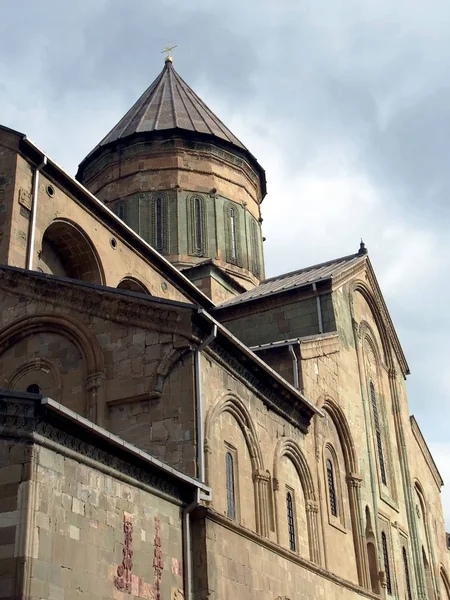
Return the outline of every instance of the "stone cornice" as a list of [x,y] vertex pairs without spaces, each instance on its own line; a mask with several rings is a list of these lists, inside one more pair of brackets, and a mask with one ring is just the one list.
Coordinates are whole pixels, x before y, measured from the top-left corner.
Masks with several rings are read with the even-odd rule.
[[438,470],[431,453],[415,418],[412,414],[410,418],[411,429],[414,437],[430,470],[430,471],[439,490],[444,484],[443,480]]
[[385,325],[388,338],[398,360],[402,373],[404,377],[410,373],[408,365],[386,304],[369,257],[365,254],[365,259],[358,262],[347,270],[341,273],[332,280],[332,287],[333,291],[350,281],[357,275],[361,273],[365,274],[372,297]]
[[308,406],[295,398],[272,378],[262,376],[257,364],[244,360],[244,357],[226,349],[224,345],[216,342],[204,350],[222,366],[229,371],[250,390],[258,396],[267,407],[298,428],[304,433],[307,433],[310,422],[314,413]]
[[368,280],[371,286],[374,297],[378,308],[385,322],[390,342],[393,348],[398,360],[404,377],[410,373],[410,371],[398,337],[385,302],[369,258],[367,258],[366,265],[366,272]]
[[186,503],[192,500],[195,486],[177,479],[176,475],[165,473],[156,466],[147,464],[144,460],[128,459],[126,448],[109,443],[103,436],[97,436],[95,431],[82,430],[72,420],[66,419],[64,415],[54,414],[46,409],[39,399],[11,398],[6,390],[5,395],[0,395],[0,437],[13,438],[26,443],[33,443],[57,452],[120,480],[180,504]]
[[331,332],[333,333],[320,334],[303,338],[299,338],[300,353],[301,359],[309,359],[332,354],[338,352],[340,348],[339,341],[339,332]]
[[247,539],[256,544],[302,568],[328,580],[355,593],[360,597],[364,597],[374,600],[379,600],[380,596],[373,593],[351,582],[340,577],[299,555],[282,547],[275,543],[244,527],[217,512],[210,507],[202,507],[199,512],[204,514],[205,518],[229,530],[238,535]]
[[69,280],[10,267],[1,266],[0,271],[0,288],[6,292],[21,297],[43,302],[50,302],[54,306],[68,307],[82,314],[87,314],[123,324],[129,324],[166,333],[174,333],[189,339],[194,339],[191,324],[192,310],[196,308],[192,305],[163,300],[150,296],[146,297],[130,292],[108,288],[75,280]]

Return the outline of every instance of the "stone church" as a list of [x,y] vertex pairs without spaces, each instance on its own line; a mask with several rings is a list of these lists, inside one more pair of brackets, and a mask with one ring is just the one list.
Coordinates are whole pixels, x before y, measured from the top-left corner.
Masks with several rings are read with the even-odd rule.
[[265,171],[255,157],[215,115],[176,72],[169,56],[161,73],[114,128],[83,160],[74,179],[24,134],[0,126],[0,599],[98,600],[142,598],[153,600],[349,600],[353,599],[450,600],[450,552],[439,493],[443,482],[415,418],[409,415],[404,381],[410,371],[364,244],[353,254],[266,279],[264,268],[261,204],[266,194]]

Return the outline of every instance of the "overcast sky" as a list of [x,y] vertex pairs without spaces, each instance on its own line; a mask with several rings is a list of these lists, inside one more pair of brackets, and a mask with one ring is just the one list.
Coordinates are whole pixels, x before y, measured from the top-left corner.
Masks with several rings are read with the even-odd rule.
[[0,40],[0,123],[23,132],[73,175],[79,163],[143,92],[163,67],[162,49],[169,40],[179,45],[173,53],[175,69],[244,143],[266,169],[269,193],[263,204],[266,267],[269,276],[355,252],[363,236],[412,372],[408,379],[410,412],[415,415],[447,483],[443,491],[447,525],[450,529],[449,343],[450,191],[449,147],[450,143],[450,6],[447,0],[265,0],[87,0],[69,3],[56,0],[0,2],[2,29]]

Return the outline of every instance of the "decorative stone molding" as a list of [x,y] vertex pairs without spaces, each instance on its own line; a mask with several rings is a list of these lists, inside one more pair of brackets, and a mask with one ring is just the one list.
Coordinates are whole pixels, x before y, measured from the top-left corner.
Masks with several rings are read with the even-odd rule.
[[57,298],[57,305],[68,307],[84,315],[91,315],[115,322],[135,325],[150,330],[156,330],[162,333],[176,333],[181,336],[192,339],[191,315],[193,310],[193,306],[174,303],[170,301],[163,302],[151,296],[147,298],[140,298],[130,295],[124,301],[119,293],[100,286],[96,286],[96,294],[92,295],[92,284],[75,281],[68,282],[47,277],[43,275],[31,273],[26,273],[19,269],[8,267],[0,269],[0,277],[3,289],[9,293],[23,297],[44,302],[48,300],[53,304]]
[[338,331],[332,333],[320,334],[303,338],[300,339],[300,355],[303,360],[326,356],[339,352],[340,348],[339,335]]
[[43,445],[120,479],[144,489],[151,488],[152,492],[163,495],[178,503],[186,495],[176,481],[169,481],[157,474],[146,471],[134,463],[124,461],[116,456],[76,437],[64,430],[55,427],[48,422],[42,407],[33,400],[28,400],[9,398],[0,398],[0,436],[7,436],[26,440],[39,445]]
[[312,410],[304,403],[299,400],[294,400],[293,396],[284,388],[277,385],[273,379],[268,387],[262,378],[258,375],[252,372],[251,368],[241,361],[224,347],[215,342],[205,350],[209,354],[221,365],[237,377],[241,382],[245,383],[246,387],[258,396],[271,410],[280,415],[288,422],[296,426],[303,433],[307,433],[310,422],[313,415]]
[[57,390],[61,390],[62,384],[61,376],[59,370],[52,361],[44,358],[34,358],[26,361],[20,365],[6,381],[6,387],[10,389],[15,390],[19,380],[28,373],[35,371],[43,371],[51,376],[54,386]]

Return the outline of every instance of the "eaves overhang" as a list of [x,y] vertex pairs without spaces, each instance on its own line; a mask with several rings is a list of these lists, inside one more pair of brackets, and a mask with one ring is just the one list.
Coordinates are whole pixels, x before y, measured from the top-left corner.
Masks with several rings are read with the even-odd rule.
[[43,158],[47,157],[47,165],[42,168],[42,172],[51,179],[62,184],[68,192],[82,204],[100,217],[102,222],[117,235],[122,237],[133,249],[145,257],[149,258],[153,267],[191,300],[196,303],[208,309],[213,309],[216,304],[198,288],[163,256],[126,224],[78,181],[67,173],[54,161],[49,157],[33,142],[27,136],[16,131],[9,130],[21,137],[20,150],[26,157],[36,164],[41,164]]

